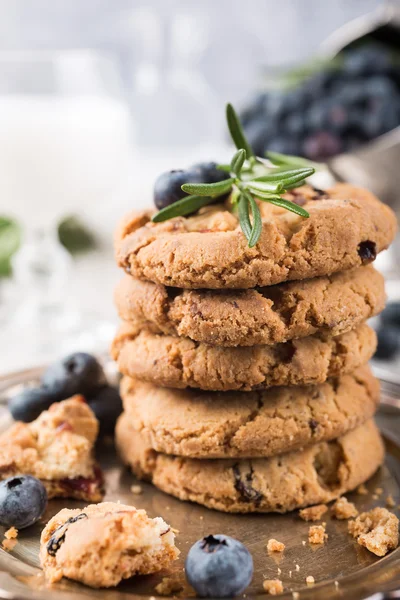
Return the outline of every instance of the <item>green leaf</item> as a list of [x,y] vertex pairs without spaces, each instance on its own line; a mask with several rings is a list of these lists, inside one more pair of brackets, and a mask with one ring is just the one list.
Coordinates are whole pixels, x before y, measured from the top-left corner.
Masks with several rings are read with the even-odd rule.
[[292,155],[287,155],[275,152],[269,151],[265,153],[267,157],[274,165],[280,166],[296,168],[305,167],[309,167],[318,168],[319,164],[304,158]]
[[237,149],[245,149],[247,158],[251,158],[254,154],[248,142],[245,137],[240,121],[232,105],[227,103],[226,110],[226,117],[229,130],[233,141]]
[[152,217],[152,221],[156,223],[161,222],[180,216],[186,216],[194,213],[202,207],[212,203],[214,198],[195,195],[191,195],[181,199],[170,205],[162,209]]
[[262,181],[254,180],[246,181],[246,187],[250,188],[254,193],[261,192],[279,192],[284,189],[283,184],[280,182],[271,183]]
[[301,180],[307,178],[315,172],[315,169],[308,167],[309,168],[289,169],[275,169],[268,173],[254,179],[256,181],[263,181],[270,182],[279,181],[283,183],[286,188],[285,182],[293,183],[295,179],[296,180]]
[[22,236],[20,228],[15,220],[5,217],[0,217],[0,277],[11,275],[11,259],[13,255],[18,249],[20,245]]
[[300,206],[294,203],[284,199],[280,198],[281,199],[271,199],[265,200],[272,204],[290,211],[296,214],[305,218],[309,218],[310,216],[308,212]]
[[182,185],[181,189],[187,193],[190,194],[202,196],[209,196],[214,197],[222,195],[230,191],[232,187],[234,180],[233,178],[229,178],[215,183],[187,183]]
[[77,216],[72,215],[63,219],[59,224],[58,231],[59,240],[71,254],[76,254],[85,252],[94,249],[96,246],[96,242],[94,234],[88,228]]
[[219,164],[215,167],[219,170],[225,172],[230,173],[231,169],[231,165],[229,164]]
[[231,163],[230,167],[232,172],[239,176],[244,163],[246,158],[246,151],[243,149],[239,149],[233,157]]
[[306,180],[302,180],[295,182],[289,185],[285,185],[285,189],[288,190],[290,190],[294,188],[300,187],[306,184],[307,183]]
[[252,226],[250,221],[249,210],[249,206],[247,197],[243,194],[240,194],[239,198],[238,207],[238,216],[240,225],[243,232],[247,240],[249,240],[251,236],[252,232]]
[[262,230],[262,220],[259,208],[254,198],[248,193],[248,200],[251,207],[253,220],[252,230],[250,238],[248,242],[249,247],[254,247],[259,240]]

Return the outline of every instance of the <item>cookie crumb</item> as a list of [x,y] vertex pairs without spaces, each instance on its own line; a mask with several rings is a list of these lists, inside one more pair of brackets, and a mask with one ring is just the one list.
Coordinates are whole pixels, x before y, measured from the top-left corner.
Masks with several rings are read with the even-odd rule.
[[297,572],[300,571],[300,567],[297,563],[295,566]]
[[376,494],[373,494],[372,497],[373,500],[378,500],[379,498],[380,497]]
[[348,531],[353,537],[357,539],[358,544],[365,547],[371,552],[379,556],[383,556],[398,546],[399,540],[399,519],[385,508],[378,507],[370,511],[362,513],[354,520],[348,522]]
[[348,501],[346,497],[342,496],[333,504],[332,508],[333,516],[339,520],[343,520],[357,517],[359,513],[357,509],[354,504]]
[[390,508],[394,508],[396,504],[392,495],[390,494],[389,494],[386,499],[386,506],[388,506]]
[[339,585],[339,581],[335,580],[334,583],[336,589],[338,589]]
[[4,537],[9,540],[17,538],[18,534],[18,530],[14,527],[13,526],[7,530],[4,534]]
[[3,540],[1,545],[4,550],[7,551],[12,551],[16,544],[17,544],[17,540],[15,539],[7,539]]
[[268,594],[273,595],[278,595],[283,593],[283,586],[282,581],[278,579],[273,579],[275,580],[264,580],[263,584],[263,588]]
[[267,551],[270,552],[283,552],[285,549],[285,544],[282,543],[273,538],[270,538],[267,544]]
[[280,568],[278,566],[277,571],[277,572],[279,576],[282,572]]
[[179,592],[183,590],[183,586],[181,582],[177,580],[170,577],[164,577],[160,583],[156,587],[155,585],[155,590],[159,595],[164,596],[169,596],[175,593]]
[[320,504],[299,510],[299,517],[305,521],[317,521],[321,519],[323,515],[327,512],[328,508],[325,504]]
[[306,580],[307,585],[313,585],[315,582],[315,580],[313,576],[308,576],[307,575]]
[[292,592],[292,596],[293,600],[299,600],[300,596],[298,592]]
[[292,576],[292,572],[290,569],[289,574],[290,579]]
[[379,487],[377,487],[374,491],[375,494],[379,496],[382,495],[383,491],[383,488]]
[[314,525],[309,528],[308,540],[310,544],[324,544],[327,539],[328,539],[328,535],[325,530],[326,526],[326,522],[321,525]]
[[358,486],[357,490],[356,490],[359,495],[368,495],[368,490],[365,485],[366,484],[362,484]]
[[304,540],[302,540],[302,545],[305,546],[306,545],[306,541]]
[[136,495],[139,495],[143,493],[143,490],[141,486],[139,485],[132,485],[130,489],[131,492]]

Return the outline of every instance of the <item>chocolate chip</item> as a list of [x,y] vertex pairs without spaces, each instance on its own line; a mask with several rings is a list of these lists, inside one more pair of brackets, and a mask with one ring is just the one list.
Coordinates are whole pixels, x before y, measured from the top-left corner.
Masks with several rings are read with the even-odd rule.
[[371,262],[375,260],[377,254],[376,249],[376,243],[367,239],[366,241],[360,243],[358,247],[358,253],[363,263],[367,263]]
[[239,492],[241,500],[245,502],[253,502],[257,506],[259,505],[264,495],[252,486],[253,475],[254,473],[252,467],[245,475],[243,480],[238,464],[235,464],[232,469],[233,469],[234,480],[234,485],[235,489]]
[[313,433],[314,433],[317,428],[319,424],[315,419],[311,418],[309,421],[309,426]]
[[239,307],[236,301],[232,301],[232,304],[234,308],[238,309]]
[[312,199],[319,199],[326,198],[328,197],[327,192],[321,189],[314,186],[313,187],[313,191],[315,195],[316,196]]
[[53,534],[46,546],[47,552],[50,556],[55,556],[57,552],[65,540],[66,533],[68,529],[69,525],[75,522],[84,518],[88,518],[87,513],[82,513],[74,517],[72,517],[65,522],[56,529]]

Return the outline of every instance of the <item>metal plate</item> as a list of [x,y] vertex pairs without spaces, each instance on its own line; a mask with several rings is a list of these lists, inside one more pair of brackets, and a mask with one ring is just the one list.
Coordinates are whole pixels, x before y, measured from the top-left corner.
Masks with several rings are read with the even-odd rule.
[[[63,507],[84,507],[84,502],[51,500],[42,522],[20,533],[15,548],[9,554],[0,548],[0,598],[24,600],[83,600],[89,598],[105,600],[129,600],[156,596],[155,587],[166,575],[182,583],[183,589],[175,595],[182,597],[194,596],[185,583],[183,568],[184,560],[190,545],[203,536],[212,533],[224,533],[236,537],[248,547],[254,557],[255,571],[252,585],[246,591],[245,598],[267,598],[262,588],[263,579],[281,578],[286,593],[279,598],[293,598],[292,591],[299,591],[299,599],[362,599],[377,591],[400,587],[400,548],[380,559],[358,545],[347,533],[347,521],[336,521],[327,516],[328,541],[324,546],[312,548],[307,542],[308,524],[299,519],[297,512],[286,515],[229,515],[206,509],[194,504],[181,502],[159,491],[150,484],[141,484],[144,493],[134,496],[129,488],[135,481],[133,476],[120,465],[112,445],[104,445],[98,449],[98,455],[106,476],[107,494],[105,499],[134,505],[147,510],[150,516],[161,516],[180,532],[176,542],[181,550],[181,557],[172,568],[172,572],[134,578],[111,590],[93,590],[67,580],[51,587],[46,586],[38,561],[39,535],[44,523]],[[387,441],[387,463],[367,484],[369,495],[348,494],[348,498],[362,511],[383,504],[388,494],[392,494],[397,505],[400,501],[400,385],[383,383],[382,405],[379,412],[378,421]],[[10,420],[4,403],[11,389],[36,378],[40,370],[32,370],[0,378],[0,429],[7,427]],[[269,557],[265,545],[271,536],[285,543],[286,549],[282,556]],[[311,574],[317,583],[312,587],[306,587],[305,578]],[[384,489],[379,499],[371,497],[379,486]],[[107,365],[109,374],[113,375],[112,365]],[[1,537],[4,530],[0,528]]]

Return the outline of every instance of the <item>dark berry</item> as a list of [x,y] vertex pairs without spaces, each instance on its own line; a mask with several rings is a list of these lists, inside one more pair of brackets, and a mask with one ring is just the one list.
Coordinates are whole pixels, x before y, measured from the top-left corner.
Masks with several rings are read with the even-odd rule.
[[198,171],[201,178],[201,182],[206,183],[216,183],[223,180],[230,178],[230,174],[217,168],[217,163],[213,162],[203,162],[194,164],[190,169],[190,171]]
[[185,562],[185,571],[188,581],[200,597],[210,597],[221,598],[232,597],[242,593],[251,582],[253,574],[253,560],[251,555],[243,544],[231,537],[220,534],[216,535],[210,535],[196,542],[190,549]]
[[107,383],[103,369],[95,357],[87,353],[79,352],[70,355],[59,361],[49,366],[41,378],[42,386],[46,388],[60,399],[65,399],[77,394],[81,394],[85,396],[89,396]]
[[122,402],[118,391],[116,388],[109,386],[105,386],[99,390],[96,394],[88,399],[88,403],[99,422],[100,430],[100,435],[113,434],[117,419],[122,411]]
[[305,156],[313,160],[321,160],[336,155],[341,151],[342,147],[341,141],[339,137],[333,133],[325,130],[326,131],[319,131],[307,137],[304,141],[303,148]]
[[186,183],[200,183],[204,182],[204,177],[200,169],[191,169],[187,170],[174,170],[163,173],[156,179],[154,186],[154,205],[160,210],[188,195],[180,187]]
[[376,245],[374,241],[367,240],[360,243],[358,247],[358,253],[363,263],[366,264],[375,260],[377,254],[376,249]]
[[27,475],[15,476],[5,480],[0,483],[0,524],[6,527],[10,527],[14,526],[18,529],[22,529],[34,524],[39,520],[44,513],[47,503],[47,493],[45,488],[41,481],[34,477]]
[[381,321],[383,325],[391,326],[400,329],[400,301],[389,303],[381,314]]
[[50,388],[40,386],[35,388],[26,388],[11,398],[8,405],[12,416],[16,421],[30,422],[37,418],[41,413],[43,411],[48,409],[54,402],[58,402],[62,399],[60,395],[56,395]]
[[378,343],[377,350],[375,354],[375,358],[382,360],[388,360],[394,358],[400,348],[400,336],[399,331],[393,328],[383,327],[378,330]]

